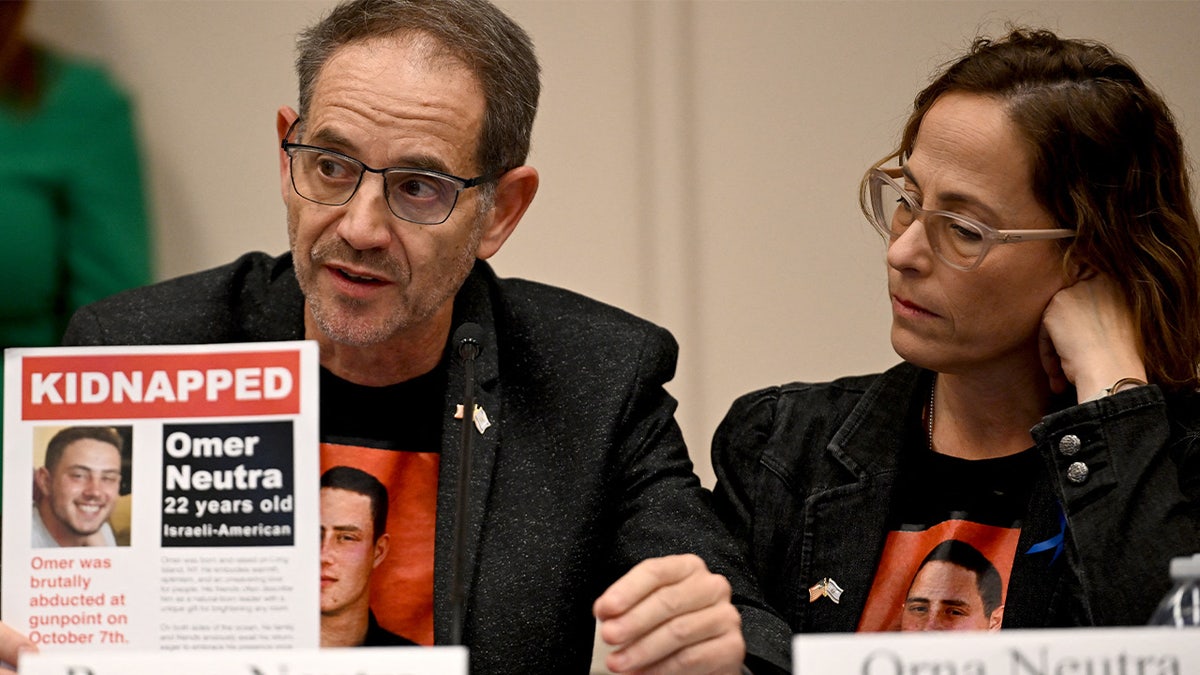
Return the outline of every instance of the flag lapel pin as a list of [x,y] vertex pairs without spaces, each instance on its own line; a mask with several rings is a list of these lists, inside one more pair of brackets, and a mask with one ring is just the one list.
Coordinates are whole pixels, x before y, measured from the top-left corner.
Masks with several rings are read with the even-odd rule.
[[816,601],[822,597],[827,597],[836,604],[840,603],[840,598],[844,590],[832,579],[827,577],[821,580],[809,588],[809,597],[810,603]]

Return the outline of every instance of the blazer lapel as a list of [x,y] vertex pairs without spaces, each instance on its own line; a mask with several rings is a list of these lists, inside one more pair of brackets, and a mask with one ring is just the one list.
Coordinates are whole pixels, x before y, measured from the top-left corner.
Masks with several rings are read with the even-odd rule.
[[[466,322],[476,322],[483,330],[481,349],[475,361],[475,402],[478,418],[470,420],[471,458],[465,543],[462,553],[465,606],[463,637],[469,638],[470,617],[485,510],[489,498],[503,415],[499,378],[498,337],[489,302],[486,282],[477,271],[470,276],[456,299],[454,328]],[[462,420],[454,415],[465,395],[465,368],[455,345],[450,345],[446,357],[449,361],[439,477],[435,547],[434,603],[434,632],[436,644],[448,644],[452,636],[452,595],[458,480],[462,455]],[[463,410],[464,417],[471,418],[473,413]]]
[[[823,467],[828,472],[811,490],[805,506],[798,584],[796,599],[808,605],[802,612],[804,629],[837,632],[855,632],[874,580],[877,565],[888,533],[888,517],[898,477],[907,418],[920,410],[914,395],[926,381],[920,370],[903,364],[885,373],[870,387],[825,448]],[[840,594],[837,602],[822,592],[821,584],[835,583]]]
[[[807,626],[820,626],[822,631],[839,632],[855,631],[873,582],[876,567],[887,531],[887,517],[895,481],[895,471],[860,474],[858,482],[814,493],[809,499],[804,528],[809,534],[804,545],[805,553],[800,576],[801,583],[806,584],[800,599],[808,602]],[[863,536],[846,536],[848,527]],[[837,602],[829,592],[837,592]],[[832,447],[829,452],[839,454]]]

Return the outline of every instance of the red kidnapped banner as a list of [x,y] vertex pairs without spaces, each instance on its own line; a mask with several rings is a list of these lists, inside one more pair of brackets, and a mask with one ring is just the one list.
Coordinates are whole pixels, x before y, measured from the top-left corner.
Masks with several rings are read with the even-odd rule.
[[188,354],[112,354],[44,357],[27,356],[22,359],[22,420],[164,418],[250,416],[299,413],[300,352],[290,350]]

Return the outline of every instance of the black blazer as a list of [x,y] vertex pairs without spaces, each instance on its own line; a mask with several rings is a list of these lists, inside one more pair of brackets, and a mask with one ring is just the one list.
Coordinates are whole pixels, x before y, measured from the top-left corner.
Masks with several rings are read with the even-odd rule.
[[[905,446],[929,396],[932,374],[904,362],[879,375],[848,377],[825,383],[792,383],[751,392],[737,399],[714,436],[715,508],[745,545],[766,597],[798,633],[855,631],[888,535],[888,517],[911,446]],[[1200,393],[1165,394],[1156,386],[1144,386],[1049,413],[1030,430],[1044,468],[1029,475],[1030,496],[1005,597],[1004,629],[1107,625],[1143,625],[1170,585],[1168,570],[1171,557],[1193,554],[1200,541]],[[839,604],[823,598],[810,602],[809,587],[828,576],[843,588]],[[1068,468],[1077,461],[1091,468],[1085,480],[1072,479]]]
[[[612,307],[564,290],[522,280],[497,278],[487,264],[479,262],[455,300],[454,325],[472,321],[483,327],[483,349],[476,363],[477,403],[487,411],[492,426],[476,437],[471,480],[466,621],[462,638],[469,647],[473,673],[587,673],[595,630],[590,606],[603,590],[636,563],[649,557],[694,551],[732,582],[750,653],[767,660],[748,659],[756,673],[788,668],[788,625],[766,609],[734,542],[709,510],[709,494],[697,480],[673,414],[676,404],[663,386],[674,374],[678,346],[667,331]],[[253,252],[226,266],[123,293],[79,310],[66,332],[67,345],[216,343],[303,339],[303,302],[289,254],[276,258]],[[445,416],[439,486],[434,585],[435,642],[448,642],[450,569],[460,421]],[[463,370],[454,362],[449,369],[448,398],[462,398]]]

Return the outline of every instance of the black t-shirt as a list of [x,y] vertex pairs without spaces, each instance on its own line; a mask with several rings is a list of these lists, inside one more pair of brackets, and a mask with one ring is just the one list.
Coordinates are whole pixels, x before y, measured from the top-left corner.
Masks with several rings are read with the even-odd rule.
[[982,629],[999,629],[1003,618],[1003,604],[1032,485],[1031,477],[1039,470],[1040,459],[1033,448],[1011,456],[982,460],[969,460],[938,454],[930,449],[925,429],[913,425],[890,513],[888,535],[858,631]]
[[352,466],[372,474],[388,489],[387,555],[371,573],[370,594],[376,640],[383,630],[422,645],[433,644],[433,575],[437,493],[442,427],[446,415],[455,413],[447,409],[445,366],[440,366],[432,372],[409,381],[384,387],[366,387],[345,381],[322,368],[321,373],[321,472],[338,465]]
[[440,451],[442,413],[445,406],[446,372],[444,365],[440,365],[431,372],[408,381],[383,387],[371,387],[353,384],[334,375],[324,368],[320,369],[321,425],[321,442],[368,446],[381,449]]

